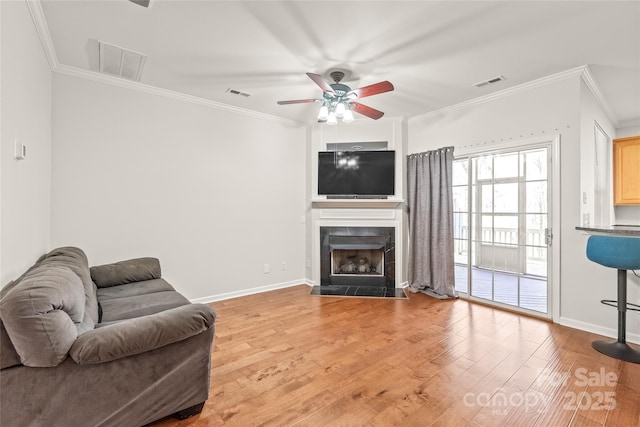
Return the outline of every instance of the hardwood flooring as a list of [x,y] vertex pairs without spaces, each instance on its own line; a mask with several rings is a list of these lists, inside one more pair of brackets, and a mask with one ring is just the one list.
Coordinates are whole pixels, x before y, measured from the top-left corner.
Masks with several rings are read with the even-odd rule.
[[182,421],[167,418],[152,425],[159,426],[467,426],[640,426],[640,365],[623,362],[602,355],[591,348],[591,341],[603,337],[462,300],[442,301],[420,294],[410,294],[408,300],[311,296],[309,286],[302,285],[280,290],[213,303],[218,314],[212,361],[210,396],[201,414]]

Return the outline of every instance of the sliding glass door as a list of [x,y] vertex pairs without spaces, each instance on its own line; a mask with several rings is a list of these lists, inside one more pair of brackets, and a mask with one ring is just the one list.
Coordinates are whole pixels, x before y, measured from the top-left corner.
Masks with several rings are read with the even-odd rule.
[[550,145],[460,158],[454,161],[453,169],[454,221],[454,239],[456,271],[456,290],[470,297],[548,315],[549,247],[551,243],[550,216],[550,180],[548,176],[551,157]]

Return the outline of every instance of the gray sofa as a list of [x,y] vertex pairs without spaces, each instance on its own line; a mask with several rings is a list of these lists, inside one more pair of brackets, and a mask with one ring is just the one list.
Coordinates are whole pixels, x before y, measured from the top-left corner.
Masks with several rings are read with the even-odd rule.
[[162,278],[159,261],[154,258],[142,258],[89,268],[86,255],[78,248],[64,247],[42,256],[26,273],[0,290],[0,426],[140,426],[170,415],[183,418],[200,412],[209,392],[210,358],[214,332],[215,311],[207,305],[191,303]]

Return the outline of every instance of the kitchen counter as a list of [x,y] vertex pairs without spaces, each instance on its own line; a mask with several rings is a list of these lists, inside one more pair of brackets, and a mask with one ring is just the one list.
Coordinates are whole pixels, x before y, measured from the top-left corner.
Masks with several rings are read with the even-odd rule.
[[612,226],[593,226],[583,227],[579,226],[575,227],[577,231],[578,230],[584,231],[589,233],[610,234],[621,236],[636,237],[640,237],[640,226],[628,225],[614,225]]

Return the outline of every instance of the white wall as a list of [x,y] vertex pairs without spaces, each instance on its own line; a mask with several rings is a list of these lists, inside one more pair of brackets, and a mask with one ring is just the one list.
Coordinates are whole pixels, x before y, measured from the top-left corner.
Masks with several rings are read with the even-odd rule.
[[[614,139],[615,129],[609,118],[605,114],[585,82],[581,80],[580,93],[580,137],[581,185],[582,196],[581,205],[580,224],[587,225],[609,225],[614,222],[613,213],[613,203],[612,156],[609,160],[609,187],[611,192],[608,205],[609,219],[606,223],[597,224],[595,215],[595,124],[608,136],[609,140]],[[588,218],[588,224],[585,221],[585,214]]]
[[[51,103],[51,72],[25,2],[1,1],[0,5],[1,13],[1,103],[0,112],[1,131],[0,156],[1,167],[0,261],[0,287],[18,276],[50,247],[50,221]],[[27,146],[27,159],[22,161],[14,161],[14,143],[16,139]]]
[[[581,307],[587,307],[592,305],[591,300],[616,299],[616,290],[617,276],[615,270],[591,262],[587,262],[580,271],[586,282],[593,285],[587,292],[581,295],[575,295],[573,299],[576,303],[565,310],[564,314],[570,325],[573,320],[579,321],[573,325],[597,332],[604,333],[598,330],[598,326],[610,329],[609,335],[616,336],[617,316],[615,309],[601,304],[591,307],[588,317],[580,315]],[[581,125],[580,150],[582,191],[587,191],[587,203],[582,203],[581,218],[583,213],[589,213],[591,218],[591,225],[594,225],[594,180],[595,148],[594,122],[598,124],[611,140],[617,136],[617,132],[610,120],[605,114],[586,84],[582,80],[580,95],[580,115]],[[640,299],[640,280],[628,272],[628,301],[637,303]],[[630,335],[630,340],[638,340],[638,333],[639,319],[630,312],[627,329]],[[611,215],[611,223],[619,223],[618,208],[613,209],[613,195],[610,199]],[[589,234],[583,233],[580,237],[581,241],[579,247],[586,247]],[[612,175],[610,187],[613,192]],[[629,209],[638,209],[633,206]]]
[[[304,225],[301,220],[305,209],[305,129],[251,116],[55,73],[54,78],[54,131],[52,212],[53,216],[52,246],[76,245],[85,249],[92,266],[131,257],[154,256],[160,259],[164,277],[188,298],[202,300],[242,294],[256,288],[300,283],[304,277]],[[270,263],[270,274],[264,274],[262,266]],[[280,269],[283,262],[287,264],[287,270]]]
[[640,135],[640,125],[636,125],[632,126],[617,128],[616,131],[615,138],[621,138]]
[[[574,228],[580,224],[581,192],[581,105],[582,78],[576,76],[542,85],[533,86],[529,89],[463,108],[445,109],[438,113],[409,120],[409,154],[449,145],[468,150],[484,147],[489,151],[492,146],[556,134],[560,135],[560,197],[560,231],[554,230],[554,244],[560,244],[560,283],[554,283],[559,300],[552,301],[556,308],[556,321],[562,324],[616,337],[617,316],[615,310],[600,304],[599,300],[605,296],[615,298],[615,271],[610,271],[587,260],[585,253],[587,236]],[[629,316],[628,327],[628,340],[637,342],[640,338],[637,333],[639,322]],[[637,293],[630,293],[629,299],[637,298]]]

